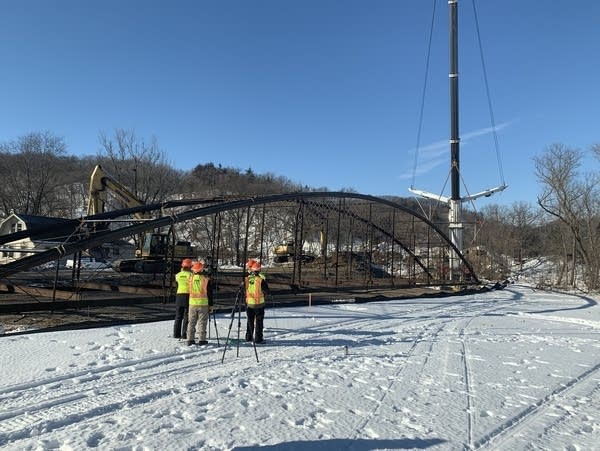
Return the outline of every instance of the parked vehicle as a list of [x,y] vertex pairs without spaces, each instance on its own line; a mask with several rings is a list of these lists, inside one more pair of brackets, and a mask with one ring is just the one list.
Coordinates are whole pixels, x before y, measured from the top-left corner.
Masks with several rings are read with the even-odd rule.
[[[90,269],[94,270],[103,269],[110,269],[111,265],[105,261],[101,259],[94,258],[92,257],[82,256],[80,262],[79,269]],[[73,259],[67,259],[65,266],[66,268],[71,269],[75,267],[75,263]]]
[[55,261],[51,261],[37,266],[31,269],[39,271],[51,270],[56,268],[56,263]]

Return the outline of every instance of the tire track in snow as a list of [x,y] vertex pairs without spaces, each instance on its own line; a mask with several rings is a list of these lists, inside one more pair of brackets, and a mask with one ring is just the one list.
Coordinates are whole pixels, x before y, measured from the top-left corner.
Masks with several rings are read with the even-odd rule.
[[[371,421],[375,420],[383,406],[387,397],[391,393],[394,386],[406,368],[406,364],[402,363],[394,374],[394,378],[389,383],[385,390],[382,390],[382,393],[375,406],[353,429],[353,438],[358,439]],[[402,357],[408,358],[412,357],[416,352],[420,344],[429,342],[429,346],[426,352],[427,356],[423,360],[419,374],[423,372],[429,357],[432,351],[433,347],[432,343],[437,341],[439,336],[446,326],[445,322],[443,325],[438,325],[438,329],[431,335],[425,331],[418,335],[413,341],[410,348]],[[424,339],[427,337],[427,341]]]
[[479,439],[474,444],[474,449],[479,449],[490,446],[493,449],[504,448],[500,445],[510,442],[513,436],[520,430],[524,429],[533,422],[537,420],[544,412],[548,408],[556,401],[565,398],[571,392],[581,388],[591,380],[594,388],[585,391],[592,393],[598,390],[598,384],[592,379],[595,374],[600,372],[600,363],[582,373],[568,382],[556,388],[533,404],[496,427],[490,432]]
[[[326,346],[322,351],[304,350],[297,346],[292,354],[287,346],[285,356],[279,356],[277,346],[262,348],[260,355],[264,357],[275,357],[265,363],[254,363],[254,353],[247,356],[248,364],[241,370],[227,373],[235,360],[226,363],[212,362],[202,366],[202,359],[208,353],[195,351],[178,354],[164,353],[49,378],[39,381],[0,388],[0,394],[3,408],[7,407],[7,401],[19,401],[19,406],[0,412],[0,445],[31,436],[33,432],[46,434],[68,424],[90,421],[97,421],[97,417],[110,415],[123,408],[147,404],[170,397],[177,397],[183,392],[194,392],[234,382],[241,374],[246,377],[262,373],[268,364],[308,356],[314,358],[331,354],[331,346]],[[351,329],[378,330],[379,325],[372,314],[361,318],[324,324],[303,329],[302,333],[288,332],[274,335],[275,342],[284,337],[298,337],[298,342],[302,344],[307,338],[307,331],[314,338],[320,338],[323,332],[332,331],[340,332],[340,328],[345,326]],[[464,301],[459,304],[436,304],[435,309],[440,313],[433,320],[443,319],[444,323],[434,335],[434,340],[424,335],[416,338],[410,351],[412,357],[418,345],[428,339],[429,345],[425,362],[445,325],[454,319],[448,319],[453,311],[464,311]],[[185,384],[182,389],[181,381],[165,387],[165,374],[173,381],[188,373],[192,367],[199,371],[212,366],[222,366],[224,371],[208,380]],[[433,307],[387,315],[386,320],[404,319],[403,324],[432,323],[431,315],[426,318],[421,314]],[[46,392],[42,403],[38,402],[42,390],[51,390],[59,395],[48,401]],[[124,377],[128,380],[116,391],[110,389],[110,382],[119,379],[120,383]],[[365,425],[376,415],[375,411],[366,420]],[[378,405],[382,405],[385,399],[385,393]],[[396,374],[401,374],[404,369],[403,365]],[[340,336],[348,333],[342,330]]]
[[[67,424],[89,420],[96,421],[98,416],[108,415],[125,407],[130,407],[171,396],[178,396],[181,390],[175,386],[164,388],[166,374],[172,380],[176,380],[193,368],[199,371],[210,366],[228,365],[214,362],[198,367],[198,357],[205,356],[205,352],[185,352],[174,356],[170,353],[164,353],[89,370],[89,369],[40,381],[2,388],[1,393],[6,398],[18,399],[21,407],[0,413],[0,418],[4,419],[0,427],[0,444],[28,437],[34,431],[50,432]],[[324,331],[339,330],[340,321],[312,327],[303,331],[311,331],[314,338],[319,337]],[[341,325],[356,328],[373,324],[373,317],[343,321]],[[52,399],[42,402],[38,402],[40,386],[42,391],[50,389],[63,391]],[[242,371],[245,377],[262,372],[261,364],[254,365],[253,355],[247,358],[252,365]],[[101,382],[103,387],[109,386],[117,378],[122,385],[119,392],[101,391],[94,384]],[[226,377],[217,377],[215,382],[219,385],[230,383],[240,376],[237,371]],[[309,351],[295,352],[296,356],[308,354],[313,358],[330,354],[330,349],[326,348],[318,353]],[[276,334],[275,339],[288,336],[298,336],[300,343],[307,339],[305,335],[301,336],[296,332]],[[278,348],[263,348],[260,355],[274,353]],[[132,396],[136,387],[141,384],[144,388],[144,393]],[[199,383],[197,390],[207,389],[215,383]],[[285,356],[276,360],[287,360],[291,358],[288,346]],[[192,385],[187,384],[186,391],[192,391]],[[128,378],[126,385],[122,382],[123,376]],[[31,389],[36,391],[32,396]],[[67,383],[65,388],[60,386]],[[156,387],[151,389],[154,383]]]
[[472,398],[473,394],[472,383],[473,379],[471,369],[469,363],[468,351],[465,339],[465,332],[468,326],[473,319],[472,317],[465,326],[461,330],[459,334],[461,345],[461,357],[463,364],[463,373],[466,395],[467,430],[467,444],[464,446],[468,449],[473,449],[474,437],[474,426],[473,409]]
[[[568,435],[572,436],[575,430],[575,434],[590,433],[594,433],[594,425],[582,423],[591,419],[587,415],[583,418],[578,418],[579,412],[554,402],[554,405],[549,405],[543,409],[551,412],[550,413],[558,411],[562,413],[549,424],[544,427],[542,432],[538,434],[535,440],[529,440],[528,449],[534,449],[536,442],[549,443],[556,442],[556,437],[564,436]],[[575,406],[579,406],[582,400],[589,404],[596,405],[600,405],[600,384],[597,383],[597,379],[591,377],[587,379],[587,384],[591,383],[593,387],[586,387],[585,396],[581,396],[581,386],[577,386],[577,393],[568,392],[568,400],[566,395],[558,399],[568,402]],[[565,434],[565,429],[570,427],[572,429]],[[576,425],[568,424],[576,421]],[[544,416],[548,418],[549,414]]]
[[[442,334],[450,325],[457,324],[453,329],[460,327],[459,331],[452,334],[457,334],[461,343],[460,356],[465,387],[466,405],[467,443],[463,446],[467,449],[474,449],[474,424],[472,399],[473,395],[471,370],[468,364],[468,351],[465,340],[466,336],[465,332],[472,321],[490,313],[503,310],[520,303],[514,299],[500,306],[495,305],[491,307],[487,301],[482,302],[469,300],[465,309],[465,302],[451,303],[444,305],[438,305],[434,308],[423,309],[437,312],[434,316],[418,317],[412,320],[408,320],[403,324],[425,324],[426,330],[422,331],[414,341],[406,357],[409,358],[416,355],[419,343],[428,343],[428,347],[423,351],[424,355],[419,364],[420,368],[411,378],[415,381],[412,385],[419,385],[418,381],[422,380],[427,366],[436,346],[440,344]],[[384,391],[377,404],[367,417],[360,421],[354,430],[355,439],[360,435],[360,431],[366,427],[371,421],[375,420],[384,403],[386,398],[392,391],[393,386],[405,370],[404,363],[396,373],[394,379]],[[402,389],[408,394],[410,385]],[[439,327],[433,334],[429,334],[434,327]],[[464,326],[460,326],[461,322],[465,322]]]
[[461,345],[461,356],[463,371],[463,378],[465,386],[466,406],[467,437],[464,445],[465,449],[471,450],[476,448],[475,440],[474,436],[475,432],[475,420],[473,415],[474,409],[473,401],[474,397],[473,383],[474,379],[469,362],[469,356],[466,331],[472,322],[476,319],[488,314],[506,309],[518,304],[519,301],[514,300],[505,305],[492,307],[483,309],[474,316],[469,317],[459,331],[459,337]]
[[[254,355],[248,355],[246,366],[240,367],[239,361],[232,360],[223,364],[218,360],[202,366],[194,364],[169,370],[164,369],[150,378],[147,373],[140,374],[136,377],[120,382],[117,390],[111,389],[108,381],[103,381],[104,390],[96,388],[63,395],[40,405],[26,407],[3,414],[5,418],[0,425],[0,446],[29,437],[34,433],[49,433],[63,426],[90,420],[95,422],[101,417],[110,415],[119,410],[160,401],[170,397],[177,397],[184,393],[190,393],[207,390],[216,386],[229,385],[242,376],[246,378],[262,373],[271,364],[290,359],[288,355],[255,364]],[[222,372],[208,379],[190,382],[182,382],[183,378],[190,373],[191,368],[200,374],[204,367],[224,367]],[[325,356],[331,354],[328,348],[317,354]],[[269,350],[263,352],[268,355]]]
[[[119,410],[158,401],[170,396],[175,397],[180,395],[182,391],[191,392],[206,390],[212,387],[231,384],[242,375],[246,378],[262,373],[271,364],[308,355],[313,358],[332,354],[329,346],[318,352],[296,346],[294,355],[290,355],[290,347],[286,347],[286,354],[278,357],[279,349],[263,347],[259,355],[276,357],[264,362],[255,363],[253,353],[246,358],[249,364],[240,369],[238,360],[234,359],[221,363],[220,359],[203,365],[199,358],[211,353],[193,351],[173,356],[169,354],[144,358],[62,376],[50,378],[40,382],[22,384],[2,389],[3,395],[8,394],[19,400],[21,407],[0,412],[0,445],[30,437],[32,433],[48,433],[65,425],[89,420],[97,421],[99,417],[109,415]],[[182,390],[180,379],[189,373],[190,369],[200,372],[208,367],[224,367],[223,373],[204,381],[189,383]],[[54,390],[62,389],[62,393],[50,400],[40,402],[38,390],[40,384]],[[340,328],[338,323],[312,327],[313,337],[319,337],[323,331]],[[118,390],[103,390],[90,385],[100,382],[102,387],[109,387],[114,379],[119,379]],[[355,326],[372,323],[372,318],[363,318],[358,320],[343,322]],[[277,336],[301,336],[297,333],[288,332]],[[78,378],[86,378],[82,385],[72,381]],[[136,394],[136,389],[141,386],[143,392]],[[230,367],[239,368],[235,371],[228,371]],[[63,387],[58,386],[66,382],[72,382]],[[307,338],[303,336],[297,341],[301,342]],[[31,397],[30,389],[37,391]]]
[[[156,369],[160,373],[164,372],[163,366],[180,362],[206,354],[202,349],[191,349],[181,345],[183,350],[176,350],[177,354],[170,352],[163,352],[94,368],[88,368],[43,379],[37,379],[33,381],[0,388],[0,399],[3,409],[10,405],[11,401],[22,407],[23,403],[23,394],[33,389],[37,392],[41,392],[41,398],[48,400],[45,391],[58,388],[64,382],[75,382],[77,386],[85,388],[82,384],[91,383],[107,377],[121,378],[125,372],[136,372],[142,370]],[[325,332],[340,329],[340,322],[313,326],[303,330],[313,332]],[[373,318],[361,318],[342,322],[346,326],[357,327],[365,323],[371,322]],[[280,332],[273,335],[274,340],[297,335],[299,333],[292,331]],[[0,412],[0,419],[8,418],[6,412]],[[300,337],[299,342],[305,339]],[[315,333],[313,337],[320,335]]]
[[[99,381],[122,379],[128,373],[155,369],[158,373],[164,371],[164,366],[183,362],[200,356],[202,354],[191,351],[175,355],[171,353],[161,353],[94,368],[90,368],[45,379],[6,387],[0,389],[0,399],[3,409],[0,413],[0,421],[9,418],[10,405],[20,406],[20,410],[26,409],[30,411],[35,410],[39,398],[48,401],[48,391],[55,392],[61,388],[68,392],[72,392],[73,386],[82,391],[93,388],[89,387]],[[60,390],[54,399],[60,402]],[[23,405],[26,401],[31,401],[31,405]]]
[[[426,329],[420,332],[418,336],[413,340],[409,350],[403,355],[408,359],[416,354],[420,344],[428,344],[425,350],[416,379],[421,380],[426,367],[433,352],[435,347],[440,342],[440,337],[446,328],[458,320],[451,316],[451,312],[461,313],[459,320],[463,318],[465,311],[462,301],[460,304],[453,303],[431,307],[415,312],[420,314],[424,311],[438,311],[434,317],[429,316],[425,318],[419,316],[413,319],[408,319],[403,324],[414,324],[425,323]],[[401,380],[401,376],[406,368],[406,364],[401,364],[394,376],[378,400],[376,406],[354,427],[353,436],[355,439],[359,437],[371,421],[375,420],[397,381]],[[497,310],[498,306],[491,309],[487,307],[488,303],[480,304],[473,306],[471,301],[470,308],[466,310],[469,314],[478,313],[477,317],[487,313],[492,310]],[[431,330],[437,326],[437,328],[432,334]],[[441,319],[442,323],[438,323]]]
[[[77,421],[120,409],[131,404],[135,405],[144,402],[144,397],[152,396],[161,397],[178,388],[176,383],[167,384],[164,376],[184,374],[191,368],[198,368],[198,361],[188,361],[183,365],[176,365],[182,360],[165,359],[156,361],[150,366],[138,369],[133,373],[105,374],[97,373],[82,384],[75,382],[63,386],[49,387],[58,394],[44,402],[39,402],[39,393],[35,393],[31,397],[25,389],[20,392],[21,407],[6,410],[0,413],[0,445],[16,439],[27,437],[33,429],[50,431],[70,422]],[[161,387],[140,395],[136,395],[140,388],[145,389],[154,385]],[[118,390],[110,389],[115,379],[119,379]],[[165,368],[165,365],[175,365],[175,368]]]
[[[473,395],[472,383],[473,379],[468,361],[469,359],[466,330],[470,324],[477,317],[471,317],[460,333],[463,353],[462,358],[464,365],[464,372],[467,400],[467,419],[468,425],[467,442],[464,449],[473,450],[489,447],[493,449],[504,449],[506,444],[511,442],[517,431],[524,429],[533,422],[537,421],[546,409],[550,407],[555,400],[563,398],[569,393],[579,388],[592,378],[594,374],[600,372],[600,363],[590,368],[568,382],[558,387],[516,415],[508,419],[488,433],[475,441],[474,434],[474,424],[472,399]],[[514,300],[507,305],[493,308],[479,315],[488,314],[499,310],[503,310],[514,305],[522,305],[522,301]],[[600,390],[598,385],[594,383],[594,388],[587,391],[595,392]]]

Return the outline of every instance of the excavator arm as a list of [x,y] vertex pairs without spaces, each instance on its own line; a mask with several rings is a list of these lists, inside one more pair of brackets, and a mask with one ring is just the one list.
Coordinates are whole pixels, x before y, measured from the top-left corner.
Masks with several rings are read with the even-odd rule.
[[[138,198],[132,193],[126,187],[111,176],[98,164],[93,171],[90,180],[88,208],[88,216],[105,212],[105,205],[107,201],[107,191],[109,190],[124,204],[126,208],[131,208],[145,205],[145,203]],[[142,219],[146,217],[143,212],[135,215],[137,219]]]
[[[181,242],[171,243],[169,235],[157,232],[146,232],[136,239],[135,258],[115,261],[113,265],[118,271],[125,272],[155,273],[163,271],[167,268],[167,259],[173,259],[170,264],[178,267],[182,258],[195,258],[195,250],[189,242]],[[93,170],[90,180],[88,208],[88,215],[104,213],[108,191],[122,202],[127,209],[146,205],[143,201],[138,198],[125,186],[108,174],[101,166],[97,165]],[[150,218],[149,214],[140,212],[135,214],[136,219],[141,220]]]

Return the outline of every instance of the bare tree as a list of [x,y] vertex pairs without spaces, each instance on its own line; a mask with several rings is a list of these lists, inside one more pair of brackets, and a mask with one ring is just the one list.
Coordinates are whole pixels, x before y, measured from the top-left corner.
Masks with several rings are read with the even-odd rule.
[[506,221],[511,228],[510,233],[510,239],[512,247],[510,250],[510,255],[520,262],[527,258],[535,256],[539,256],[540,246],[540,240],[538,227],[540,223],[541,216],[541,212],[535,209],[534,206],[526,202],[514,202],[507,211]]
[[162,201],[179,192],[179,181],[182,175],[168,164],[165,152],[159,148],[156,137],[152,137],[149,143],[137,136],[133,130],[116,129],[112,138],[101,132],[99,138],[101,146],[98,156],[99,160],[114,177],[122,183],[130,188],[133,194],[145,203],[153,203]]
[[475,253],[480,258],[475,258],[471,257],[473,265],[477,267],[477,271],[483,276],[489,278],[497,278],[502,277],[509,265],[508,256],[512,257],[515,247],[512,228],[508,223],[507,219],[510,214],[509,207],[492,204],[484,207],[480,212],[479,229],[476,242],[483,247],[481,254]]
[[[542,193],[538,198],[538,204],[543,210],[566,226],[569,236],[563,235],[563,264],[566,268],[569,257],[579,260],[583,265],[585,283],[589,289],[597,289],[600,285],[599,275],[600,265],[600,237],[598,233],[600,206],[600,181],[598,174],[580,173],[581,162],[584,155],[580,150],[569,148],[561,144],[555,144],[548,147],[544,153],[534,159],[536,175],[542,186]],[[574,276],[570,277],[574,284]],[[571,265],[575,266],[575,260]]]
[[66,147],[63,139],[47,132],[34,132],[20,137],[13,141],[0,144],[0,178],[3,182],[0,186],[0,200],[5,214],[9,214],[11,210],[21,214],[40,215],[49,215],[55,213],[55,209],[61,200],[57,194],[56,189],[64,179],[61,174],[65,172],[63,155]]

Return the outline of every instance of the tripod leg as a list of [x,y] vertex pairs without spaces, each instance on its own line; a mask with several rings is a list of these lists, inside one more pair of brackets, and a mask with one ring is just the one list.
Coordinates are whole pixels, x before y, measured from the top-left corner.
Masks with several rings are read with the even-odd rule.
[[239,290],[236,296],[233,308],[232,309],[231,316],[231,320],[229,325],[228,332],[224,348],[221,362],[223,363],[224,361],[225,355],[229,341],[230,336],[233,323],[235,316],[235,312],[239,305]]
[[[257,363],[259,362],[258,354],[257,351],[256,342],[253,338],[252,342],[255,355]],[[256,332],[256,325],[255,323],[255,329],[254,329]]]
[[[237,309],[238,319],[237,346],[237,357],[239,357],[239,345],[240,341],[241,321],[241,314],[240,295],[241,291],[238,291],[235,301],[234,306],[231,313],[231,320],[229,325],[226,339],[222,356],[221,363],[225,362],[224,361],[225,355],[229,341],[231,333],[233,323],[235,318],[236,311]],[[256,359],[259,363],[258,355],[256,347],[256,343],[252,339]],[[214,318],[215,322],[215,330],[217,329],[216,322],[216,313]],[[218,331],[217,333],[217,341],[218,339]]]
[[241,322],[241,305],[240,308],[238,310],[238,321],[237,340],[237,357],[239,357],[240,338]]
[[[214,310],[213,312],[213,316],[215,332],[217,341],[217,345],[220,346],[218,331],[217,326],[216,316],[216,312]],[[210,324],[210,321],[209,322]]]

